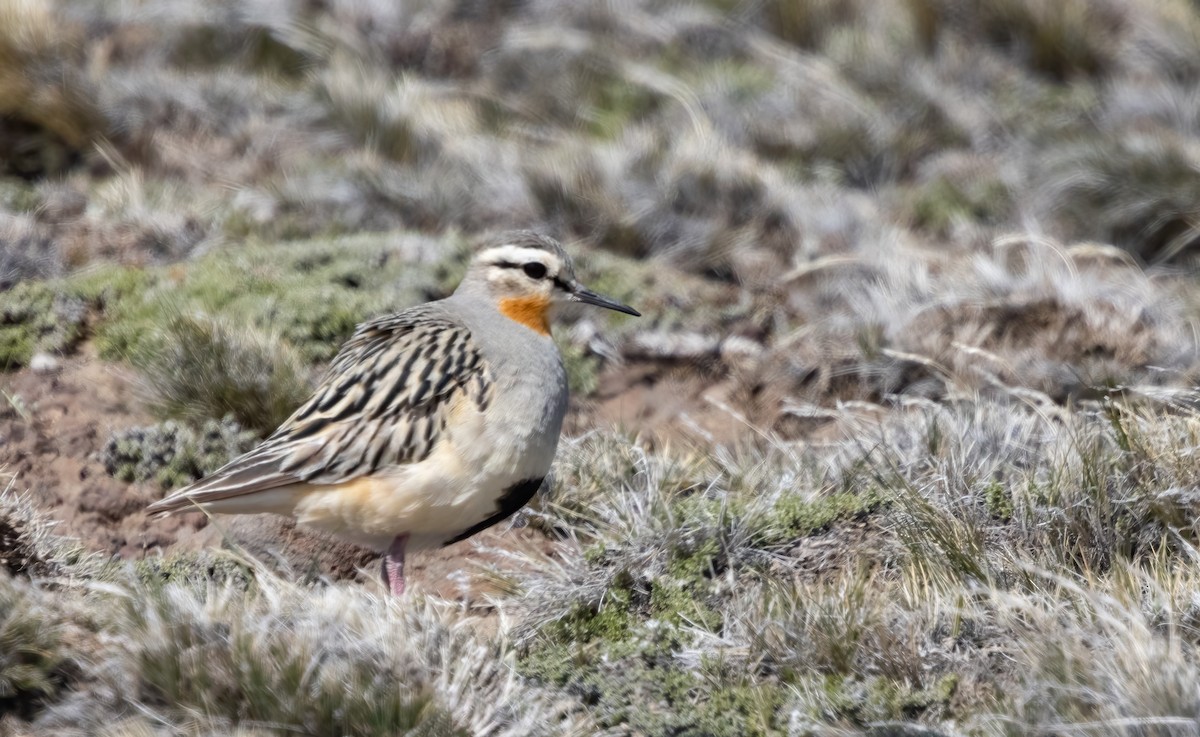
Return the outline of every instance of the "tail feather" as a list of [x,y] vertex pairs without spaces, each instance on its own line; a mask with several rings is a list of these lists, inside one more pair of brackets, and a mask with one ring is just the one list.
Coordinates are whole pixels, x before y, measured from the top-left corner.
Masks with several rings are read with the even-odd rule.
[[146,511],[153,515],[169,514],[176,511],[199,510],[226,513],[290,512],[295,503],[302,479],[292,474],[279,470],[279,457],[276,453],[253,452],[236,459],[207,477],[177,491],[165,498],[148,506]]
[[200,496],[176,495],[162,500],[148,507],[147,511],[153,515],[168,515],[177,511],[199,511],[228,514],[244,514],[267,513],[290,514],[304,494],[299,486],[282,487],[218,499],[206,499]]

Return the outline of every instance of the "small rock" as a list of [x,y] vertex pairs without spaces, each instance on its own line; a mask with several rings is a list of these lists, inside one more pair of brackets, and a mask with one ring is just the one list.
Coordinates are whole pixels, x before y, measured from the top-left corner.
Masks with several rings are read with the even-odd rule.
[[40,374],[47,374],[56,373],[61,370],[61,365],[59,360],[52,355],[45,353],[37,353],[31,357],[29,365],[30,369],[35,373]]
[[633,336],[626,344],[623,352],[627,358],[647,360],[696,360],[717,355],[720,343],[717,337],[688,332],[660,332],[656,333],[640,333]]
[[753,358],[763,354],[764,348],[761,343],[749,337],[734,335],[726,338],[720,344],[719,351],[722,358],[728,360],[738,358]]

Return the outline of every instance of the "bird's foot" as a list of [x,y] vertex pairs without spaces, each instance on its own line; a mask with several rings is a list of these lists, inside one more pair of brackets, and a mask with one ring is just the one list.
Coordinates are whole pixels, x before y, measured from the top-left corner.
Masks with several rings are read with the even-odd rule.
[[404,572],[405,556],[405,548],[409,535],[403,534],[396,537],[382,559],[382,578],[385,585],[389,587],[393,595],[399,596],[404,594],[406,587]]

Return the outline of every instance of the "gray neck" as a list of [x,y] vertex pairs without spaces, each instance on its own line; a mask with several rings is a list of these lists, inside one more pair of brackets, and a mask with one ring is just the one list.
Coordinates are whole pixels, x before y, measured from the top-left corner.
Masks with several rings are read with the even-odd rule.
[[502,356],[518,359],[504,365],[521,366],[525,362],[520,358],[532,354],[552,354],[557,360],[557,349],[551,337],[540,334],[500,313],[491,297],[486,296],[477,289],[473,289],[465,282],[445,301],[455,307],[455,312],[471,332],[474,340],[482,347],[486,347],[489,355]]

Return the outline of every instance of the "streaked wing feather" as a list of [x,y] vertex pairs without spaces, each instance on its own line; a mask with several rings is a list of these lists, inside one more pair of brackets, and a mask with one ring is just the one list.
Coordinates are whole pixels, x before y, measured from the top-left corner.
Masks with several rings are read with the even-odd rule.
[[424,305],[362,324],[337,355],[316,393],[259,447],[226,465],[210,476],[149,507],[151,512],[166,512],[299,483],[337,484],[382,468],[420,461],[429,455],[447,423],[449,408],[461,395],[483,411],[491,399],[492,383],[489,371],[467,328],[430,305]]
[[300,482],[299,478],[279,470],[279,449],[268,445],[264,445],[246,454],[237,458],[208,476],[149,506],[149,513],[165,513],[193,507],[198,504],[210,503],[234,497],[277,488]]

